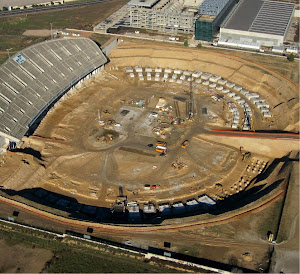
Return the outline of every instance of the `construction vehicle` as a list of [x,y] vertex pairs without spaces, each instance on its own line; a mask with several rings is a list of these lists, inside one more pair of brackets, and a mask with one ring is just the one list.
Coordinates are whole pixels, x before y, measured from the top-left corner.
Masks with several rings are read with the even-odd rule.
[[240,152],[242,156],[242,161],[246,160],[245,159],[250,157],[251,155],[251,153],[246,151],[245,151],[243,146],[240,147]]
[[119,186],[119,196],[116,198],[118,198],[113,205],[111,209],[111,212],[115,215],[119,215],[123,216],[125,213],[125,206],[127,199],[127,195],[126,197],[123,193],[123,187],[121,186]]
[[160,146],[167,147],[167,143],[164,141],[157,141],[156,144],[156,146]]
[[163,153],[165,153],[166,155],[167,149],[168,148],[161,146],[156,146],[156,152]]
[[166,154],[167,150],[167,143],[163,141],[157,141],[156,144],[156,152],[162,153]]
[[187,140],[185,140],[181,145],[182,148],[186,148],[189,144],[189,141]]

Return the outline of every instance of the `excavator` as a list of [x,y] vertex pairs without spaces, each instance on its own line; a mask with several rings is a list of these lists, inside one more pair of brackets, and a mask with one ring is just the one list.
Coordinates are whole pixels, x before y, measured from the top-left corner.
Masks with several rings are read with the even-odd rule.
[[242,161],[246,160],[245,159],[250,157],[251,155],[251,153],[246,151],[245,151],[243,146],[240,146],[240,152],[242,156]]

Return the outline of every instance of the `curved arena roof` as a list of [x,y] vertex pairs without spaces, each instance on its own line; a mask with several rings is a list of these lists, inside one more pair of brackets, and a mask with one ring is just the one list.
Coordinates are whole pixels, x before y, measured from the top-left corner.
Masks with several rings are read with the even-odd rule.
[[0,68],[0,135],[9,136],[13,137],[20,140],[28,130],[33,121],[53,102],[60,96],[81,79],[93,71],[106,63],[107,59],[95,42],[86,38],[63,38],[65,39],[52,40],[40,43],[29,47],[23,50],[6,61]]

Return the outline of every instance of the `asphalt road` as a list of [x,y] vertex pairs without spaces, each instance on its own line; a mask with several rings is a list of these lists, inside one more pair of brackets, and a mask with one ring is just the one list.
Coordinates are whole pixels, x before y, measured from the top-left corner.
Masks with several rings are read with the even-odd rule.
[[222,130],[210,129],[212,130],[205,132],[208,134],[226,136],[239,137],[258,138],[276,139],[287,140],[299,140],[299,134],[295,133],[281,133],[265,131],[266,132],[260,132],[240,131],[226,130]]

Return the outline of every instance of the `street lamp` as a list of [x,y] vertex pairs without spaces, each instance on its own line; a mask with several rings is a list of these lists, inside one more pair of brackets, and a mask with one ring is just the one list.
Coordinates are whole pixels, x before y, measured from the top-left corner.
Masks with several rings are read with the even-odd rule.
[[10,56],[9,51],[13,49],[14,48],[9,48],[11,49],[5,49],[7,50],[8,58],[9,60],[10,58]]
[[50,23],[51,31],[51,41],[53,39],[52,28],[52,23]]

